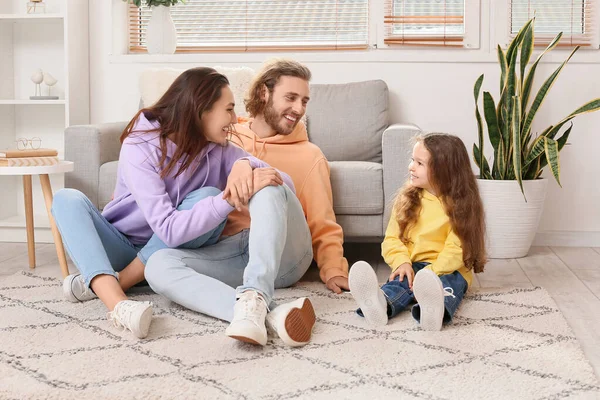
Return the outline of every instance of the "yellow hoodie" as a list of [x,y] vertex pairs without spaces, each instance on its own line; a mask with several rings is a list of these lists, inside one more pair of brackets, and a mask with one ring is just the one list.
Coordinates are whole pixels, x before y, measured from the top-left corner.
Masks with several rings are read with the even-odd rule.
[[[337,223],[333,209],[333,204],[329,165],[326,158],[317,146],[309,142],[306,128],[303,122],[299,122],[293,132],[288,135],[276,135],[268,138],[260,139],[250,128],[251,120],[239,119],[242,123],[234,125],[239,137],[234,136],[232,140],[254,156],[289,175],[292,179],[295,186],[297,196],[303,208],[312,237],[314,257],[320,270],[320,278],[325,283],[331,278],[337,276],[348,277],[348,262],[343,256],[343,230]],[[234,211],[230,214],[223,235],[233,235],[250,226],[249,214],[247,209],[241,212]]]
[[421,190],[421,209],[419,217],[415,225],[410,229],[409,234],[410,243],[406,245],[400,240],[400,227],[395,217],[397,209],[393,209],[385,234],[385,238],[382,244],[382,255],[385,261],[394,271],[403,263],[424,262],[430,263],[427,267],[438,275],[451,274],[456,270],[464,277],[470,288],[474,273],[464,265],[462,245],[461,241],[452,229],[449,218],[442,203],[439,198],[425,190]]

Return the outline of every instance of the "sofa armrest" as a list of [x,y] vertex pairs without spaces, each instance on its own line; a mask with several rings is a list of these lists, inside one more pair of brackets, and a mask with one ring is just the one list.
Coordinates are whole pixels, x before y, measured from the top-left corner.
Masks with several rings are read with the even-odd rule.
[[98,206],[99,169],[105,162],[118,161],[121,144],[119,138],[128,122],[118,122],[95,125],[76,125],[68,127],[65,131],[65,159],[74,162],[75,171],[65,174],[65,187],[77,189],[84,193],[97,208]]
[[383,236],[387,227],[392,209],[395,196],[398,190],[406,180],[408,167],[411,157],[413,144],[411,139],[422,131],[419,127],[413,124],[392,124],[383,132],[382,143],[382,155],[384,196]]

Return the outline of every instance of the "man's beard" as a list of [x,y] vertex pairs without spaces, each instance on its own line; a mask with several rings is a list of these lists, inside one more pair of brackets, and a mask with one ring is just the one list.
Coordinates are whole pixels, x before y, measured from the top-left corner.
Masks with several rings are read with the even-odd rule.
[[264,112],[264,117],[265,121],[277,134],[288,135],[292,133],[300,119],[299,116],[296,121],[291,127],[286,124],[282,124],[280,120],[285,119],[284,114],[287,114],[296,116],[294,112],[289,112],[289,109],[282,114],[278,114],[273,105],[272,97],[270,97],[265,107]]

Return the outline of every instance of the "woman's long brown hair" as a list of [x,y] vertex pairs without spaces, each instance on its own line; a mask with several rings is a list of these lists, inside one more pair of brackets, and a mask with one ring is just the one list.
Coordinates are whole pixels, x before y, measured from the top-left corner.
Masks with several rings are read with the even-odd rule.
[[[474,176],[467,151],[461,139],[453,135],[441,133],[431,133],[417,137],[416,141],[422,143],[430,154],[429,167],[429,180],[445,208],[453,230],[461,240],[464,264],[469,269],[473,269],[476,273],[483,272],[486,261],[484,211],[476,180]],[[408,181],[398,194],[395,201],[396,217],[400,230],[400,238],[403,243],[408,244],[410,229],[415,226],[420,213],[422,189],[412,186]]]
[[[161,178],[167,177],[180,161],[181,165],[175,176],[179,175],[187,169],[208,143],[202,128],[201,117],[203,113],[210,110],[216,101],[220,100],[222,88],[230,84],[228,79],[214,69],[205,67],[200,67],[187,70],[177,77],[161,98],[154,105],[141,109],[133,118],[126,127],[120,138],[121,142],[134,133],[159,132],[161,156],[159,162],[161,169]],[[134,131],[134,125],[142,112],[148,120],[158,120],[160,128],[147,131]],[[173,141],[178,146],[172,159],[165,165],[167,154],[167,138]]]

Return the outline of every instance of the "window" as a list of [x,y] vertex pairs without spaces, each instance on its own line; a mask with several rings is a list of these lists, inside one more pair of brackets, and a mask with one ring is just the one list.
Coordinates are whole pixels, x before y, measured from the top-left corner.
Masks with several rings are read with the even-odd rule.
[[509,9],[510,37],[514,37],[522,26],[530,19],[535,16],[535,45],[546,45],[560,32],[564,32],[559,45],[568,46],[580,45],[585,46],[597,45],[597,32],[595,28],[593,1],[587,0],[510,0]]
[[[310,50],[363,49],[368,46],[368,0],[187,0],[185,4],[181,4],[171,7],[171,13],[177,32],[178,52],[275,50],[302,49]],[[140,8],[131,5],[129,9],[129,52],[145,52],[145,32],[152,11],[145,6]]]
[[384,44],[392,45],[397,44],[404,45],[469,47],[474,48],[479,46],[479,1],[468,0],[385,0],[384,22],[385,28],[385,35]]

